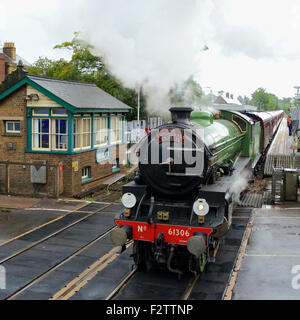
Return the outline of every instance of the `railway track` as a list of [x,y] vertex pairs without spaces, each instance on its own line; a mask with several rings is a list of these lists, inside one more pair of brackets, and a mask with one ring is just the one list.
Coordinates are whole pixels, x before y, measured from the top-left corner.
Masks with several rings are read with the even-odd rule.
[[[94,244],[100,240],[108,234],[109,234],[112,229],[110,229],[104,234],[95,239],[83,247],[81,248],[73,254],[68,257],[67,257],[58,264],[53,267],[33,280],[25,286],[23,287],[6,298],[6,300],[10,300],[14,299],[19,295],[30,288],[32,286],[47,276],[48,276],[54,271],[63,265]],[[109,263],[106,258],[106,255],[111,256],[111,252],[110,252],[104,256],[100,259],[103,262]],[[119,247],[115,247],[113,250],[116,255],[116,251],[119,251],[120,249]],[[57,299],[53,297],[53,298],[49,300],[57,300]],[[103,269],[103,264],[102,267]]]
[[[77,292],[90,280],[97,274],[106,267],[120,255],[121,247],[115,247],[112,249],[90,266],[58,292],[52,296],[49,300],[67,300],[73,296]],[[132,245],[133,241],[131,241],[126,245],[126,250]],[[136,269],[134,269],[133,274],[135,273]],[[124,281],[127,281],[127,276],[126,278]]]
[[[127,250],[121,253],[121,247],[115,247],[110,243],[109,234],[113,226],[93,239],[43,271],[38,273],[30,279],[2,298],[10,300],[17,299],[43,299],[58,300],[95,299],[110,300],[137,299],[146,300],[155,298],[157,300],[182,300],[223,299],[235,263],[250,214],[250,209],[239,209],[238,214],[234,216],[231,234],[225,238],[219,250],[215,264],[208,264],[204,273],[196,276],[190,273],[183,276],[180,281],[175,274],[151,271],[146,273],[134,268],[130,255],[132,242],[127,243]],[[9,259],[3,264],[15,263],[15,259],[54,239],[63,235],[64,230],[53,236]],[[82,260],[83,256],[87,257],[92,253],[94,258],[86,261]],[[49,290],[47,294],[42,292],[46,286]],[[59,279],[64,272],[64,281]],[[80,227],[79,222],[72,227]],[[109,205],[102,209],[108,209]]]
[[[20,254],[38,245],[68,229],[72,227],[77,224],[78,224],[92,216],[98,213],[111,205],[112,204],[107,204],[95,211],[91,212],[87,212],[87,215],[81,218],[80,218],[73,222],[69,224],[42,238],[37,241],[36,241],[29,245],[22,248],[22,249],[18,250],[4,258],[3,257],[0,261],[0,265],[6,262]],[[63,218],[67,217],[69,215],[79,211],[79,209],[78,209],[66,214]],[[11,242],[16,239],[14,239],[11,241],[9,241],[2,245],[0,248],[3,247],[2,249]],[[81,209],[90,205],[88,204],[81,208],[80,209]],[[18,237],[17,239],[21,239]],[[37,230],[32,231],[33,232]]]
[[[1,266],[5,267],[7,279],[7,289],[0,292],[0,298],[4,299],[33,298],[38,296],[32,297],[32,288],[39,287],[40,283],[44,281],[50,283],[54,281],[52,274],[63,268],[74,260],[81,258],[84,253],[90,250],[97,258],[111,249],[113,246],[108,240],[110,231],[114,228],[113,217],[115,213],[115,205],[110,204],[101,205],[92,212],[86,215],[50,234],[37,240],[29,245],[24,246],[21,250],[17,250],[12,254],[2,258]],[[90,257],[86,257],[83,266],[91,261],[97,259]],[[103,221],[102,226],[98,227],[96,226]],[[61,287],[62,283],[58,282],[57,285]],[[101,217],[96,214],[101,212]],[[94,227],[94,221],[98,222]],[[78,268],[80,272],[81,263]],[[76,235],[80,238],[76,240]],[[58,250],[63,252],[54,252]],[[42,296],[37,298],[41,300]],[[5,247],[4,245],[0,250]]]
[[177,276],[168,272],[155,271],[143,272],[139,272],[135,270],[128,274],[110,294],[105,298],[116,300],[151,300],[154,296],[156,300],[223,300],[228,289],[228,283],[232,276],[239,254],[249,230],[247,229],[248,223],[251,213],[251,209],[240,208],[234,217],[232,227],[229,233],[223,240],[218,252],[215,263],[209,263],[203,273],[199,275],[186,274],[179,280]]

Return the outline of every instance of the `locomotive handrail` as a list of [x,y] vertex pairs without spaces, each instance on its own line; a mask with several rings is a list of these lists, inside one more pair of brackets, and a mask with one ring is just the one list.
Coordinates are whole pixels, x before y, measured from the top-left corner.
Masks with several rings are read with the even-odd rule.
[[185,176],[183,177],[191,176],[195,176],[202,177],[202,175],[196,174],[179,173],[173,172],[166,172],[166,175],[173,176]]
[[138,215],[140,208],[141,205],[144,199],[147,194],[145,193],[144,193],[141,199],[137,208],[136,215],[135,216],[135,220],[137,220]]
[[204,151],[204,147],[200,148],[195,148],[197,149],[192,148],[188,148],[172,147],[168,147],[167,150],[178,151],[191,151],[202,152]]
[[214,150],[222,146],[223,145],[228,143],[234,140],[245,136],[245,134],[241,134],[239,135],[234,137],[230,139],[216,145],[211,146],[210,149],[213,150]]
[[213,153],[213,156],[215,156],[222,152],[223,151],[227,149],[233,145],[239,140],[243,140],[241,139],[245,136],[243,136],[236,140],[234,143],[232,143],[221,150],[217,152]]

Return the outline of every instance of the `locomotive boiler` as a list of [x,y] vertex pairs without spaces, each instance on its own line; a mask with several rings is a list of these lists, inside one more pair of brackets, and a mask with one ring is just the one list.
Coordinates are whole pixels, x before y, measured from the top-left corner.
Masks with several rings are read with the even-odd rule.
[[[133,240],[133,258],[139,268],[149,268],[153,266],[166,267],[171,271],[179,274],[186,270],[202,272],[207,262],[214,261],[220,240],[227,232],[231,223],[233,207],[237,199],[236,193],[241,191],[238,181],[255,167],[264,152],[261,123],[250,116],[239,112],[221,111],[214,115],[210,112],[200,111],[193,112],[191,108],[170,108],[172,121],[153,130],[138,144],[137,153],[139,160],[139,172],[133,181],[123,186],[122,201],[124,208],[115,220],[117,227],[111,233],[111,240],[115,245],[124,246],[128,240]],[[279,124],[280,118],[274,126]]]

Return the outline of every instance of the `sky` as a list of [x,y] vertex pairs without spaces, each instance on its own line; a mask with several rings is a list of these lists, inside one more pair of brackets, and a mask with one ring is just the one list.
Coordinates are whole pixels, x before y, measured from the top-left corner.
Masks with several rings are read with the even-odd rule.
[[70,54],[67,50],[53,49],[55,45],[72,39],[74,31],[80,31],[81,38],[94,46],[93,53],[102,57],[113,72],[127,85],[131,87],[143,86],[152,98],[152,104],[160,105],[166,103],[163,97],[172,84],[182,81],[192,74],[206,91],[211,89],[215,92],[222,90],[238,95],[250,96],[259,86],[280,97],[293,97],[295,93],[294,85],[300,85],[300,45],[298,40],[300,33],[300,1],[296,0],[165,0],[59,0],[43,1],[39,0],[15,1],[0,0],[0,44],[6,41],[15,42],[18,54],[32,63],[41,56],[53,59],[70,58]]

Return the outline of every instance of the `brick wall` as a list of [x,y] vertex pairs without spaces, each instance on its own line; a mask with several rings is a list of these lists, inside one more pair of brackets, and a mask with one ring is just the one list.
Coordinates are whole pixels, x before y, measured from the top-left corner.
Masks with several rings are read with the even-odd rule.
[[[122,145],[118,147],[110,147],[110,160],[105,161],[101,163],[96,163],[96,151],[91,151],[72,155],[73,161],[78,161],[78,172],[73,171],[73,196],[83,191],[86,191],[100,184],[103,179],[108,176],[112,174],[112,166],[113,159],[120,157],[120,172],[124,172],[125,170],[121,156],[122,154],[126,154],[126,145]],[[90,166],[91,168],[91,175],[92,181],[82,184],[81,181],[81,169]]]
[[[25,86],[19,89],[0,102],[0,133],[1,137],[0,144],[0,161],[23,162],[30,163],[31,160],[46,160],[48,165],[58,165],[60,162],[63,166],[63,194],[66,196],[73,196],[83,191],[86,191],[99,185],[104,178],[112,174],[112,160],[116,157],[120,157],[120,165],[121,173],[124,169],[122,155],[126,155],[126,146],[124,145],[117,147],[110,147],[110,153],[111,161],[107,161],[103,163],[96,163],[96,151],[89,151],[71,155],[61,154],[31,153],[23,153],[27,149],[26,106],[26,102],[24,98],[26,91]],[[23,166],[10,166],[11,190],[16,194],[31,194],[35,191],[30,179],[30,168],[23,168]],[[47,185],[43,186],[39,189],[39,194],[47,195],[47,193],[55,191],[55,169],[50,167],[47,171]],[[4,119],[16,119],[20,120],[21,128],[21,133],[17,135],[5,134]],[[81,169],[88,166],[91,167],[91,176],[92,180],[86,183],[82,184],[81,179]],[[16,150],[8,151],[5,145],[6,142],[13,142],[16,146]],[[0,168],[0,184],[5,182],[5,168]],[[78,170],[76,173],[72,165],[73,161],[78,161]],[[1,189],[0,187],[0,192],[5,192]]]
[[[26,141],[27,137],[26,130],[26,121],[24,121],[26,112],[26,103],[23,96],[26,94],[25,87],[22,87],[4,99],[0,103],[0,133],[1,137],[0,150],[0,161],[18,161],[25,162],[24,145],[26,149]],[[20,120],[21,132],[20,134],[13,135],[9,135],[5,134],[5,125],[4,120],[14,120],[12,119]],[[12,142],[16,144],[16,150],[8,151],[6,148],[6,142]]]

